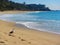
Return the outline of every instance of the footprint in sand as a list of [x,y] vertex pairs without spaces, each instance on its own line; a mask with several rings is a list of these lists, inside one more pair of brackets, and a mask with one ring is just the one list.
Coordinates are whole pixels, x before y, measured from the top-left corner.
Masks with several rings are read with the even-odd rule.
[[18,38],[21,39],[21,37]]
[[0,41],[0,43],[6,43],[4,41]]
[[0,41],[0,45],[6,45],[4,41]]
[[25,39],[21,39],[21,37],[17,37],[20,39],[22,40],[20,41],[27,41]]
[[27,40],[21,39],[21,41],[25,41]]
[[31,44],[31,42],[27,42],[30,44]]
[[[20,41],[27,41],[25,39],[21,39],[21,37],[18,38],[22,40]],[[26,42],[29,44],[31,44],[31,42]]]

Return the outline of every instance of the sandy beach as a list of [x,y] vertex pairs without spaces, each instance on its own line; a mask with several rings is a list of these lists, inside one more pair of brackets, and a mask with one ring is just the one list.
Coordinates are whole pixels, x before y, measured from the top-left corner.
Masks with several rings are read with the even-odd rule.
[[13,14],[22,13],[31,12],[29,11],[20,11],[15,10],[11,11],[0,11],[0,14]]
[[[38,31],[31,29],[29,29],[21,25],[18,27],[16,23],[10,22],[8,22],[0,20],[0,45],[60,45],[60,35],[59,34],[55,34],[46,32]],[[1,13],[0,11],[0,14],[11,14],[14,12],[12,11],[13,12],[8,11],[7,12],[3,12]],[[9,35],[11,30],[14,29],[14,32],[10,35]],[[15,12],[14,13],[22,13],[19,11]]]
[[60,5],[60,0],[49,0],[51,1],[47,0],[43,1],[45,0],[0,0],[0,45],[60,45],[60,7],[59,3]]
[[[17,27],[15,23],[8,22],[2,21],[0,19],[0,45],[60,45],[60,35],[49,33],[45,32],[37,31],[30,29],[27,28],[22,26],[18,27]],[[10,36],[9,33],[11,30],[12,28],[13,30],[13,27],[15,32]]]

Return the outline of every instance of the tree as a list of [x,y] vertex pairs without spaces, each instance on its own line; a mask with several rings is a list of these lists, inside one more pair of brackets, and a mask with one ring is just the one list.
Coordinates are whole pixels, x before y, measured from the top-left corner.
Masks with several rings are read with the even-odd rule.
[[26,4],[24,1],[23,4],[19,3],[16,3],[10,0],[0,0],[0,9],[1,11],[8,10],[20,10],[29,11],[27,10],[32,11],[49,11],[51,10],[47,7],[44,6],[46,5],[37,4],[39,5],[35,4]]
[[23,2],[23,5],[26,5],[26,2]]

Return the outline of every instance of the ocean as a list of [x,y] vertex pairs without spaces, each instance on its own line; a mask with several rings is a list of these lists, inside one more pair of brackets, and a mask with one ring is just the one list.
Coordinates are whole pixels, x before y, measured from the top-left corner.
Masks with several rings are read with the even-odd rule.
[[21,24],[27,27],[28,28],[35,29],[40,31],[44,31],[52,33],[60,34],[60,11],[38,11],[34,12],[29,12],[21,14],[22,13],[14,14],[5,14],[1,15],[0,13],[0,20],[11,21],[12,22],[16,22],[17,24]]

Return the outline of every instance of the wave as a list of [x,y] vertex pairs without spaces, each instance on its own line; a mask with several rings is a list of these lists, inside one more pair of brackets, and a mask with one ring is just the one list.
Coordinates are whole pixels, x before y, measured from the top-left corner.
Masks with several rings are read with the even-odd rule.
[[[58,26],[59,27],[59,30],[58,29],[57,27],[55,27],[55,25],[53,26],[51,24],[47,24],[47,23],[41,23],[41,22],[15,22],[19,24],[25,25],[26,27],[31,29],[39,30],[39,31],[46,31],[46,32],[50,32],[50,33],[56,33],[56,34],[60,34],[60,31],[59,30],[60,30],[60,27]],[[53,28],[57,28],[56,30],[54,29]],[[54,27],[52,28],[52,27]],[[52,29],[51,28],[52,28]]]
[[60,13],[58,12],[59,13],[55,12],[51,11],[53,12],[44,12],[40,13],[40,11],[35,11],[37,12],[29,12],[22,14],[5,14],[0,16],[0,20],[8,21],[13,22],[17,22],[15,23],[24,25],[29,28],[38,30],[42,31],[53,32],[60,33]]

